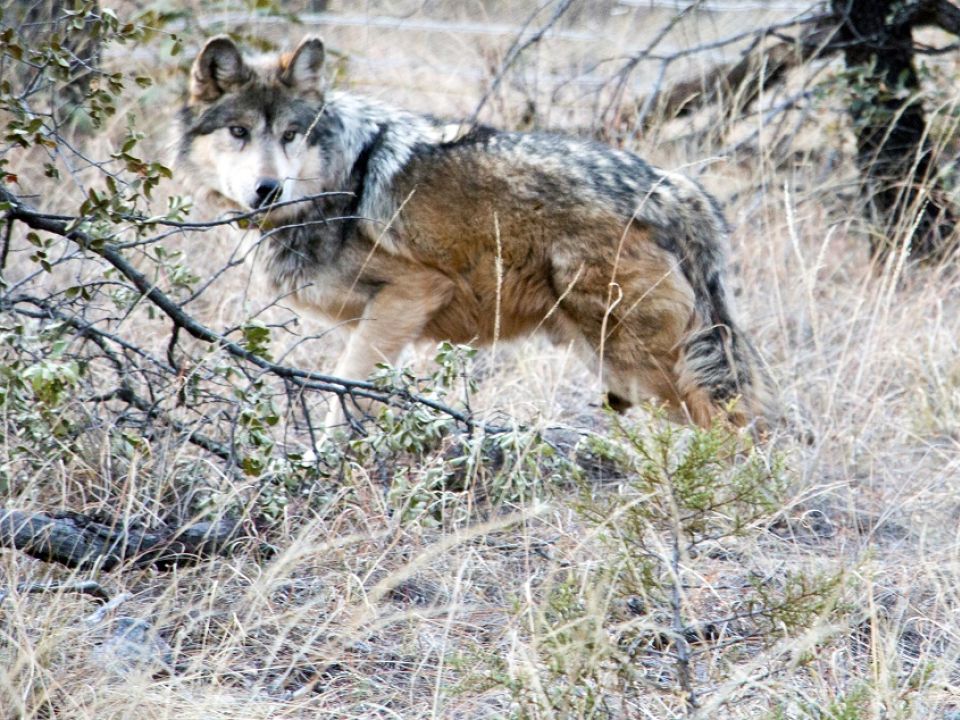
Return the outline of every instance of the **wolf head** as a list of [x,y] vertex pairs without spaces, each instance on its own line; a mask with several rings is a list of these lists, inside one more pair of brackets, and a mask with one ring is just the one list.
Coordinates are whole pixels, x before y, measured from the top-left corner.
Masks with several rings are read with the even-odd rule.
[[[183,131],[178,154],[179,166],[186,166],[192,180],[244,210],[259,208],[315,195],[323,190],[322,171],[317,153],[307,151],[315,142],[315,130],[323,109],[323,90],[321,72],[325,55],[323,43],[319,37],[307,36],[293,52],[277,56],[247,59],[228,36],[216,36],[207,42],[192,65],[188,102],[181,115]],[[271,210],[271,217],[288,216],[298,211],[295,203]]]

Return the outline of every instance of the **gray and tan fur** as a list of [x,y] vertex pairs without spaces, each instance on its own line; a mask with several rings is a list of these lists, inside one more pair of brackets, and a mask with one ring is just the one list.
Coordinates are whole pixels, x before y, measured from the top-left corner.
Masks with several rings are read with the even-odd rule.
[[707,425],[721,415],[743,426],[773,413],[768,386],[753,346],[735,323],[723,280],[726,225],[716,202],[695,183],[681,175],[654,168],[635,155],[592,142],[554,135],[502,132],[479,126],[451,139],[442,124],[353,94],[323,90],[321,75],[324,53],[322,40],[308,36],[291,54],[247,60],[227,37],[210,39],[193,64],[188,104],[183,108],[179,172],[202,190],[238,209],[269,207],[260,250],[271,283],[307,309],[354,327],[335,372],[342,377],[365,379],[379,361],[393,362],[404,347],[420,339],[486,343],[541,330],[558,342],[576,342],[601,361],[610,404],[618,410],[651,398],[667,404],[676,417]]

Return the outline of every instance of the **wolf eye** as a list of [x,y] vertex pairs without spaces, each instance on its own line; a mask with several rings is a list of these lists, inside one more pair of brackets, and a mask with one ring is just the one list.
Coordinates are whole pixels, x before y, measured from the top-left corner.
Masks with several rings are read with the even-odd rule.
[[248,137],[249,133],[248,129],[242,126],[230,126],[229,131],[232,137],[239,139],[245,139]]
[[284,132],[281,138],[282,142],[286,144],[293,141],[297,135],[299,131],[291,129]]

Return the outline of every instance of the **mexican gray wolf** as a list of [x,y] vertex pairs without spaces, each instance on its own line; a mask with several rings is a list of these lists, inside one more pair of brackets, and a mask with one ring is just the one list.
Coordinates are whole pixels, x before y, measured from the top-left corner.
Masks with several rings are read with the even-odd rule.
[[[557,342],[578,344],[599,366],[610,406],[619,411],[650,398],[666,406],[673,418],[705,426],[722,417],[739,426],[761,426],[774,413],[770,385],[754,347],[736,323],[724,280],[726,225],[718,204],[698,184],[682,175],[654,168],[636,155],[590,141],[550,134],[503,132],[482,125],[451,133],[451,126],[348,92],[326,90],[323,81],[324,44],[318,37],[306,37],[292,53],[246,58],[228,36],[210,38],[193,63],[178,152],[179,173],[200,193],[235,210],[264,210],[258,251],[270,283],[299,306],[353,328],[334,374],[364,380],[379,362],[393,363],[406,345],[421,340],[482,344],[541,331]],[[327,420],[332,424],[344,421],[344,408],[338,406]]]

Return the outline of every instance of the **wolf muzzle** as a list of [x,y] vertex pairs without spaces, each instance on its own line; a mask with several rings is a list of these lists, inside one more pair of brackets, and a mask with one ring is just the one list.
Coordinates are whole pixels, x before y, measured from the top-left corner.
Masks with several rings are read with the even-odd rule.
[[274,178],[262,177],[258,179],[255,190],[256,195],[253,205],[256,208],[261,208],[279,199],[282,191],[282,183]]

